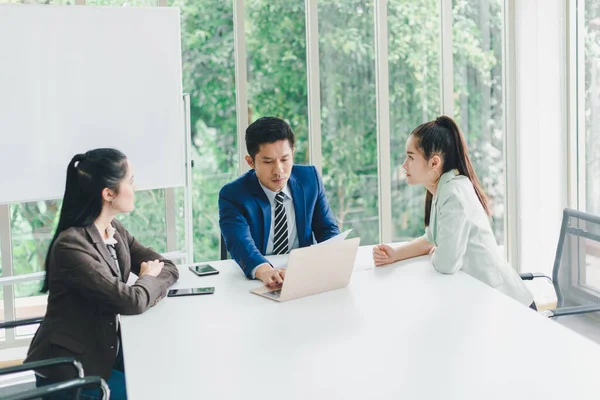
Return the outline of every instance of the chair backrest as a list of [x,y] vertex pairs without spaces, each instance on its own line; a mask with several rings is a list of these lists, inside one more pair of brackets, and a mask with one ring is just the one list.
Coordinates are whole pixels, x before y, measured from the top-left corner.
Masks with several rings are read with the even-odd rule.
[[224,238],[221,234],[220,237],[220,259],[223,260],[227,260],[228,258],[228,253],[225,242]]
[[[71,357],[59,357],[38,361],[17,364],[6,367],[0,368],[0,399],[35,399],[46,393],[45,391],[40,392],[36,387],[33,371],[42,368],[52,368],[59,365],[72,365],[76,377],[80,379],[84,377],[84,372],[81,363]],[[96,380],[92,382],[87,382],[100,384],[100,381]],[[23,396],[24,393],[29,393],[29,396]]]
[[557,297],[557,307],[560,308],[565,306],[595,304],[600,303],[600,216],[594,215],[572,209],[564,208],[563,217],[553,270],[553,282]]
[[[64,398],[79,398],[79,393],[78,389],[85,388],[91,388],[96,387],[101,389],[101,400],[109,400],[110,396],[110,390],[107,384],[101,377],[95,376],[90,376],[88,377],[78,378],[31,389],[8,395],[2,398],[6,400],[33,400],[44,399],[48,397],[53,398]],[[63,397],[60,396],[62,393]]]
[[7,376],[0,376],[0,399],[4,399],[6,396],[14,394],[19,393],[36,388],[36,382],[34,373],[30,371],[14,374]]
[[0,322],[0,329],[5,329],[18,327],[23,326],[39,324],[43,321],[43,317],[36,317],[32,318],[22,319],[10,321]]

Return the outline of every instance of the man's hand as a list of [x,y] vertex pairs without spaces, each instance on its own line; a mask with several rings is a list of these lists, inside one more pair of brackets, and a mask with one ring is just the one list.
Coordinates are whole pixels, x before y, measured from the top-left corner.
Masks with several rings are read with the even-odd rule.
[[274,286],[281,285],[285,277],[286,268],[275,269],[269,264],[266,263],[261,265],[256,269],[255,273],[255,277],[263,282],[267,286]]

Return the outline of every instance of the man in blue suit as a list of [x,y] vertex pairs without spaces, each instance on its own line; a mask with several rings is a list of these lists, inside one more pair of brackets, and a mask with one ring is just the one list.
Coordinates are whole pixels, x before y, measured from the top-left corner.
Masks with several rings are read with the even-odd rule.
[[274,269],[264,256],[274,254],[286,254],[295,248],[309,246],[315,242],[322,242],[340,233],[326,197],[322,181],[315,167],[293,165],[294,143],[294,134],[290,126],[283,120],[273,117],[262,117],[247,127],[245,139],[248,153],[246,160],[252,170],[224,186],[219,193],[220,228],[228,251],[249,279],[259,279],[267,286],[280,285],[285,277],[285,269]]

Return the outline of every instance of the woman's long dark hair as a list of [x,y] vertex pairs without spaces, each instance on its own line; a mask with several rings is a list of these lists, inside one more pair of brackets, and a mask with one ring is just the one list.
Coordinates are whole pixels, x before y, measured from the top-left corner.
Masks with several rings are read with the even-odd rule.
[[49,247],[45,262],[46,275],[41,292],[46,293],[49,288],[49,256],[55,241],[60,233],[71,227],[84,227],[92,225],[100,214],[103,206],[102,192],[104,188],[108,188],[118,193],[120,182],[126,177],[128,170],[126,155],[115,149],[103,148],[89,151],[83,154],[78,154],[73,157],[67,168],[66,185],[58,225]]
[[[419,125],[411,134],[415,139],[416,146],[422,153],[425,159],[428,160],[435,155],[440,155],[443,159],[443,170],[440,175],[456,168],[460,174],[469,178],[472,183],[478,198],[487,214],[490,215],[487,198],[482,188],[475,172],[468,154],[466,142],[460,129],[452,118],[445,116],[441,116],[432,121]],[[431,192],[427,191],[425,205],[425,226],[429,226],[432,198]]]

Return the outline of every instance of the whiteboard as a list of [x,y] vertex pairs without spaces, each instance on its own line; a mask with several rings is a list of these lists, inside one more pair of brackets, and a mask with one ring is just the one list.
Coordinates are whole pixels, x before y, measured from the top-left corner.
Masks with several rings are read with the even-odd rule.
[[185,139],[183,114],[179,8],[134,8],[66,6],[0,5],[0,204],[59,198],[63,197],[67,165],[75,154],[99,147],[114,147],[125,153],[132,164],[138,189],[166,188],[185,185]]

